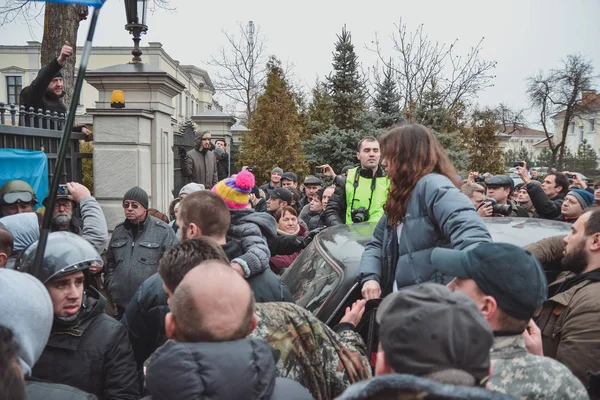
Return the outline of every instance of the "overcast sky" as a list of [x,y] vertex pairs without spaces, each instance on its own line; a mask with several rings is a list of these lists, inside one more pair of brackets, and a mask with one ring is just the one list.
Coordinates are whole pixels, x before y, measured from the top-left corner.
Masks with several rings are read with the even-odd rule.
[[[266,38],[268,53],[295,65],[293,72],[297,82],[311,88],[316,78],[326,76],[331,70],[333,44],[344,23],[351,32],[359,59],[365,68],[373,65],[378,57],[365,48],[374,40],[376,31],[385,39],[393,32],[395,23],[402,17],[410,31],[422,23],[425,31],[432,40],[449,43],[458,38],[459,48],[464,54],[484,36],[482,58],[497,61],[494,84],[479,95],[479,104],[492,106],[502,102],[516,108],[526,107],[525,78],[541,69],[545,70],[559,66],[559,60],[569,53],[581,53],[594,61],[596,72],[600,74],[600,1],[596,0],[469,0],[371,1],[307,0],[295,2],[264,0],[229,0],[225,1],[171,0],[174,11],[158,10],[148,17],[149,31],[143,38],[142,46],[151,41],[161,42],[168,53],[183,64],[194,64],[212,71],[206,63],[224,43],[223,29],[234,33],[238,22],[254,21]],[[123,0],[108,0],[102,10],[94,44],[119,46],[132,44],[130,36],[124,29],[125,19]],[[0,44],[24,44],[28,40],[42,40],[42,28],[38,26],[30,30],[24,23],[0,27]],[[80,26],[79,44],[83,43],[89,24],[85,22]]]

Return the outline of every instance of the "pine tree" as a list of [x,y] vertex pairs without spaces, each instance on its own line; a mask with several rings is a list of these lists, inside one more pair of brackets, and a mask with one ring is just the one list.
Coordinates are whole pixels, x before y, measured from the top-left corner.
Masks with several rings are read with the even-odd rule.
[[312,91],[312,101],[309,105],[308,110],[308,138],[324,132],[333,125],[333,103],[331,95],[325,83],[317,81],[315,86]]
[[287,171],[293,171],[300,175],[307,174],[307,167],[301,142],[302,126],[294,96],[285,78],[279,62],[274,56],[268,62],[268,74],[264,93],[258,99],[258,103],[249,126],[250,131],[244,135],[239,156],[239,168],[243,165],[252,165],[255,169],[255,173],[258,182],[269,180],[272,167],[278,166]]
[[508,149],[504,154],[504,160],[506,168],[512,168],[515,161],[516,159],[517,161],[517,156],[516,152],[512,149]]
[[468,155],[468,164],[467,166],[469,171],[477,171],[481,173],[488,172],[495,174],[499,174],[504,173],[504,155],[499,145],[498,126],[496,122],[496,113],[492,110],[487,109],[481,111],[477,110],[473,112],[469,126],[462,129],[462,136]]
[[400,109],[400,95],[398,92],[397,85],[394,79],[391,63],[388,67],[383,69],[383,79],[376,81],[376,91],[373,106],[377,115],[376,126],[383,129],[388,128],[403,121],[404,119]]
[[552,159],[552,153],[550,149],[546,147],[541,150],[537,157],[537,164],[541,167],[548,167],[551,165]]
[[335,126],[341,129],[359,129],[360,125],[360,121],[365,110],[365,86],[358,68],[358,58],[354,50],[354,46],[351,41],[351,35],[344,26],[335,45],[335,51],[333,55],[333,72],[327,78],[329,88],[331,92],[333,103],[333,121]]
[[532,167],[535,165],[535,161],[533,157],[533,154],[529,152],[527,148],[523,146],[521,146],[516,154],[516,158],[513,160],[513,164],[516,161],[524,161],[528,167]]

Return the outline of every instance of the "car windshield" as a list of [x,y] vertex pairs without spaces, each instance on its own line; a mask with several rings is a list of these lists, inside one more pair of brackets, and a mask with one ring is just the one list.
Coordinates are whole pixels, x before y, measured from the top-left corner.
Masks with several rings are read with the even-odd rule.
[[293,295],[298,305],[305,308],[313,313],[317,311],[340,281],[341,276],[340,272],[330,266],[324,258],[319,252],[316,245],[314,244],[304,250],[294,263],[293,268],[289,268],[283,279]]

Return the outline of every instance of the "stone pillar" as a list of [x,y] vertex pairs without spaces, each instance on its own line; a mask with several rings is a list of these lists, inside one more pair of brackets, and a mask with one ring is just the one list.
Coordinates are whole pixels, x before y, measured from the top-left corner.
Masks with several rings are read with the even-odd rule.
[[[173,140],[171,115],[175,112],[171,100],[184,89],[184,85],[165,72],[146,64],[123,64],[92,71],[86,74],[86,81],[99,91],[99,96],[94,109],[87,109],[87,113],[93,117],[94,135],[94,194],[103,208],[111,232],[118,223],[123,222],[122,198],[126,191],[134,186],[139,186],[149,194],[150,206],[162,212],[167,212],[172,198],[171,191],[174,185],[173,178]],[[112,90],[123,90],[125,95],[125,109],[110,109]]]
[[212,136],[212,142],[214,143],[215,139],[225,139],[228,149],[230,148],[232,138],[231,127],[235,124],[236,120],[233,116],[216,110],[209,110],[209,111],[196,115],[192,116],[191,120],[198,125],[198,131],[210,131]]

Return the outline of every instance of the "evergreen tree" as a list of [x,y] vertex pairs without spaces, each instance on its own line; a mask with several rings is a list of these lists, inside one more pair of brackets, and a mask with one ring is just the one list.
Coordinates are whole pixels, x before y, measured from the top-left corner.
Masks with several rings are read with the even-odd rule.
[[517,161],[517,156],[516,152],[512,149],[508,149],[504,154],[504,160],[506,168],[512,168],[515,161],[516,159]]
[[373,106],[378,117],[375,124],[379,128],[388,128],[403,121],[404,118],[400,109],[400,95],[398,92],[397,85],[394,79],[391,61],[389,66],[383,70],[383,79],[376,81],[376,91]]
[[488,172],[495,174],[500,174],[505,172],[504,165],[504,155],[499,145],[498,126],[496,122],[496,116],[493,110],[486,109],[481,111],[477,110],[473,112],[469,126],[462,129],[462,136],[468,155],[468,171]]
[[540,152],[537,157],[537,164],[541,167],[549,167],[552,161],[552,153],[549,148],[543,148]]
[[365,86],[358,68],[358,58],[354,50],[354,46],[351,41],[351,35],[344,26],[335,45],[335,51],[333,55],[333,71],[327,79],[333,102],[333,121],[335,126],[341,129],[358,129],[360,126],[360,121],[365,110]]
[[[524,161],[528,167],[529,168],[534,166],[535,164],[535,159],[533,158],[533,154],[529,152],[527,148],[523,146],[521,146],[518,150],[516,154],[516,158],[513,160],[513,164],[516,161]],[[511,166],[512,168],[512,163]]]
[[258,182],[270,180],[270,170],[275,166],[280,166],[286,170],[293,171],[300,175],[307,174],[307,167],[301,142],[302,125],[294,95],[285,79],[279,61],[272,56],[268,63],[268,74],[264,93],[258,99],[258,104],[250,122],[250,132],[244,134],[239,157],[238,167],[245,165],[253,165]]
[[308,110],[308,124],[307,128],[308,138],[324,132],[333,125],[333,103],[331,95],[325,83],[317,81],[315,86],[312,91],[312,101],[309,105]]
[[578,168],[575,172],[580,172],[586,175],[594,175],[597,169],[598,165],[598,158],[596,153],[592,146],[584,139],[582,143],[579,145],[577,153]]

